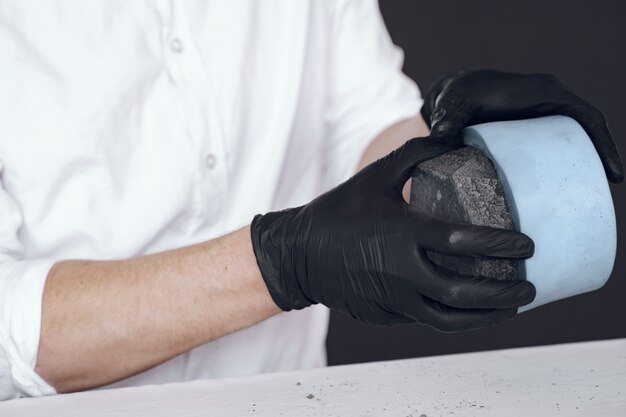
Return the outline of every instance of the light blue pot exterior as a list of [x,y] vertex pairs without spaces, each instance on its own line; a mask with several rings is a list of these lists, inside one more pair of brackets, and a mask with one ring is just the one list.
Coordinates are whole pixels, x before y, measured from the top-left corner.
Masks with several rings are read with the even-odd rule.
[[611,274],[615,260],[617,241],[615,212],[609,187],[600,158],[587,134],[574,119],[563,116],[550,116],[534,119],[488,123],[468,127],[464,131],[464,143],[482,150],[493,162],[509,202],[516,228],[531,237],[535,243],[535,256],[523,262],[522,274],[537,287],[537,297],[532,303],[519,309],[522,312],[560,299],[595,290],[603,286]]

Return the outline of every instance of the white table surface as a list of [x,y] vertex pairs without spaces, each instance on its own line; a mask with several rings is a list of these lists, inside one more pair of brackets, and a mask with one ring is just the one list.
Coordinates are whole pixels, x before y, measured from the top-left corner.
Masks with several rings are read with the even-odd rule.
[[453,416],[619,416],[626,417],[626,339],[494,351],[352,365],[257,376],[86,392],[41,398],[12,400],[0,404],[0,417],[24,416],[148,416],[152,417],[167,416],[386,416],[418,417]]

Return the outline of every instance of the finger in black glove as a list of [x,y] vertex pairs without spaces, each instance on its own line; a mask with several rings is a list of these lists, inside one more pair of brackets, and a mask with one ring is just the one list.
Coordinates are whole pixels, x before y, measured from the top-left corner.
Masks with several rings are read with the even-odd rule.
[[532,256],[535,244],[527,236],[513,231],[473,225],[453,224],[419,213],[402,198],[402,189],[417,164],[454,148],[423,138],[415,138],[385,157],[371,164],[347,181],[303,206],[255,216],[251,226],[251,238],[258,265],[273,300],[283,310],[300,309],[315,303],[320,303],[368,323],[386,325],[419,322],[443,331],[460,331],[492,326],[515,315],[518,307],[529,303],[535,298],[535,288],[530,282],[497,280],[479,276],[463,276],[433,264],[425,254],[426,250],[461,256],[522,259]]

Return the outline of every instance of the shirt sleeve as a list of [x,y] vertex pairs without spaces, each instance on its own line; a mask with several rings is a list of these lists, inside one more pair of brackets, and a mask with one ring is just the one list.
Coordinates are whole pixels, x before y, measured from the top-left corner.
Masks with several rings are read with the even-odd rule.
[[329,89],[326,112],[327,134],[325,138],[326,161],[324,182],[325,188],[329,188],[347,179],[355,172],[364,150],[377,135],[395,123],[417,115],[422,104],[420,92],[416,84],[402,72],[404,56],[403,51],[393,44],[383,20],[376,0],[334,0],[329,3]]
[[0,159],[0,401],[27,396],[38,396],[54,394],[55,390],[40,377],[34,370],[36,364],[40,333],[42,296],[46,278],[54,263],[53,259],[37,259],[31,260],[23,259],[24,250],[18,233],[23,221],[20,209],[13,198],[6,192],[2,182],[3,165]]

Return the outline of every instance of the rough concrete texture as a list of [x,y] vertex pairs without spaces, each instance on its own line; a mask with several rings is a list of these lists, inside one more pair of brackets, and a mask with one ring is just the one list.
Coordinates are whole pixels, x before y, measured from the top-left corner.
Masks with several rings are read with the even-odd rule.
[[[466,146],[419,164],[414,171],[410,200],[412,205],[422,212],[455,223],[467,223],[514,230],[514,226],[501,185],[491,161],[480,151],[472,147]],[[430,251],[426,253],[432,261],[439,265],[466,275],[480,275],[498,279],[519,279],[519,261],[501,260],[451,256]]]

